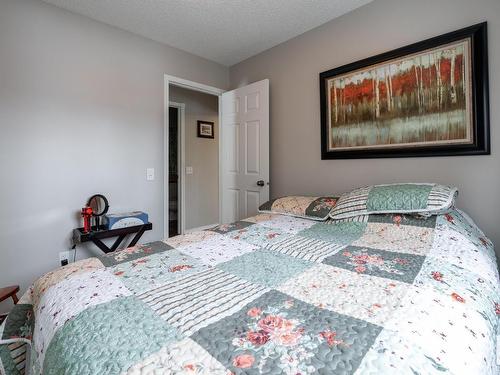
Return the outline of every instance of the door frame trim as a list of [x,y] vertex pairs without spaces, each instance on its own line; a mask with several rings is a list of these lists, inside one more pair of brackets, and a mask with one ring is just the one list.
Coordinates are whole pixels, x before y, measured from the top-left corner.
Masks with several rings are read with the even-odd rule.
[[[220,124],[222,116],[222,102],[221,97],[225,90],[215,87],[173,76],[164,74],[164,113],[163,136],[163,221],[163,238],[167,240],[169,232],[169,222],[168,218],[169,214],[168,174],[168,140],[169,108],[170,104],[169,95],[169,86],[171,85],[213,95],[218,96],[218,115]],[[219,222],[222,214],[221,189],[221,175],[222,157],[221,153],[222,139],[221,134],[222,126],[219,126],[218,136],[219,142],[219,194],[218,198],[219,204]],[[185,220],[184,210],[181,215],[181,222]],[[181,200],[181,212],[186,205]],[[181,193],[181,199],[184,199],[184,194]],[[185,174],[184,167],[181,174]],[[185,224],[184,229],[181,233],[185,232]],[[183,152],[184,148],[180,151]]]

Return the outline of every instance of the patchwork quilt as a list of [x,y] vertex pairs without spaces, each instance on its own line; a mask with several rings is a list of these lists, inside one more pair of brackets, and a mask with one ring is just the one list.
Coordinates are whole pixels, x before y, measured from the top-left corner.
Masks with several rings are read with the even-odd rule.
[[463,212],[454,209],[447,214],[423,218],[406,215],[374,215],[358,217],[348,221],[317,221],[271,214],[262,214],[237,222],[76,262],[46,274],[34,283],[0,328],[0,361],[7,374],[23,373],[25,367],[35,374],[396,374],[498,374],[496,339],[500,310],[498,272],[492,244]]

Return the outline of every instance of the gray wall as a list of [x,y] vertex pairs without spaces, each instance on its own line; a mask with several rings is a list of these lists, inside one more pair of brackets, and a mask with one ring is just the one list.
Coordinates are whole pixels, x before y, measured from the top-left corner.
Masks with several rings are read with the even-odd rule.
[[[90,195],[99,191],[108,197],[113,211],[140,209],[149,213],[154,229],[143,237],[144,242],[163,238],[163,77],[165,73],[223,88],[228,87],[228,69],[215,63],[68,12],[35,0],[0,0],[0,172],[1,180],[0,209],[0,285],[20,284],[23,290],[37,277],[59,265],[58,252],[69,249],[71,229],[79,225],[78,211]],[[146,167],[155,167],[156,181],[146,181]],[[77,255],[80,259],[94,254],[92,248],[79,248]],[[8,309],[10,304],[2,303],[0,311]]]
[[[186,229],[190,229],[218,223],[219,219],[218,191],[219,183],[218,165],[219,161],[218,124],[218,96],[206,94],[173,86],[170,86],[169,96],[171,101],[185,104],[185,165],[193,167],[193,174],[186,175],[185,194]],[[214,139],[197,138],[197,120],[214,121]]]
[[[271,123],[270,127],[271,193],[273,197],[289,194],[325,194],[342,192],[358,186],[370,184],[405,181],[431,181],[459,186],[460,192],[458,205],[470,214],[497,246],[497,254],[500,254],[500,134],[498,127],[500,119],[500,14],[500,0],[376,0],[371,3],[313,30],[236,65],[230,68],[231,88],[266,78],[270,78]],[[348,160],[320,160],[320,110],[318,74],[329,69],[482,21],[488,21],[492,156]]]
[[[324,194],[344,191],[363,184],[397,181],[434,181],[457,185],[461,191],[459,203],[479,224],[496,243],[500,243],[500,233],[497,229],[500,218],[500,157],[496,149],[500,146],[500,133],[495,129],[500,117],[500,107],[496,105],[500,92],[500,4],[498,0],[376,0],[370,4],[231,68],[230,83],[234,87],[265,78],[271,79],[271,191],[273,196],[296,193]],[[163,161],[163,73],[169,74],[223,88],[229,87],[228,68],[34,0],[0,0],[0,172],[2,184],[0,198],[0,286],[16,283],[25,289],[35,278],[58,265],[58,252],[68,249],[72,228],[79,225],[78,210],[92,193],[99,192],[108,195],[113,211],[141,209],[149,213],[155,229],[143,236],[145,242],[163,237],[162,165]],[[491,156],[369,160],[320,160],[318,73],[331,68],[484,20],[489,21],[491,119],[493,152]],[[145,178],[146,167],[155,167],[157,180],[148,183]],[[93,248],[79,248],[78,258],[94,255]],[[0,312],[11,305],[2,303]]]

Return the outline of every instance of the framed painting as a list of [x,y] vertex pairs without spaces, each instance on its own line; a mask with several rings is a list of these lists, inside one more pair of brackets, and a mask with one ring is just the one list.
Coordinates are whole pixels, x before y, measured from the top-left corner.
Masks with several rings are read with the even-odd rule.
[[213,139],[214,137],[214,122],[202,121],[198,120],[197,123],[197,136],[201,138],[208,138]]
[[321,123],[321,159],[439,156],[490,154],[488,80],[487,34],[487,23],[481,23],[327,71],[320,74]]

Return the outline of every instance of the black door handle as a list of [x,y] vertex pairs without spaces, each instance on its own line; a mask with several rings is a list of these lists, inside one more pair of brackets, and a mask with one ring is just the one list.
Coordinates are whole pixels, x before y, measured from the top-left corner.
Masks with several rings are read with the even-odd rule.
[[259,180],[258,182],[257,180],[257,185],[262,187],[263,185],[264,187],[265,183],[263,180]]

